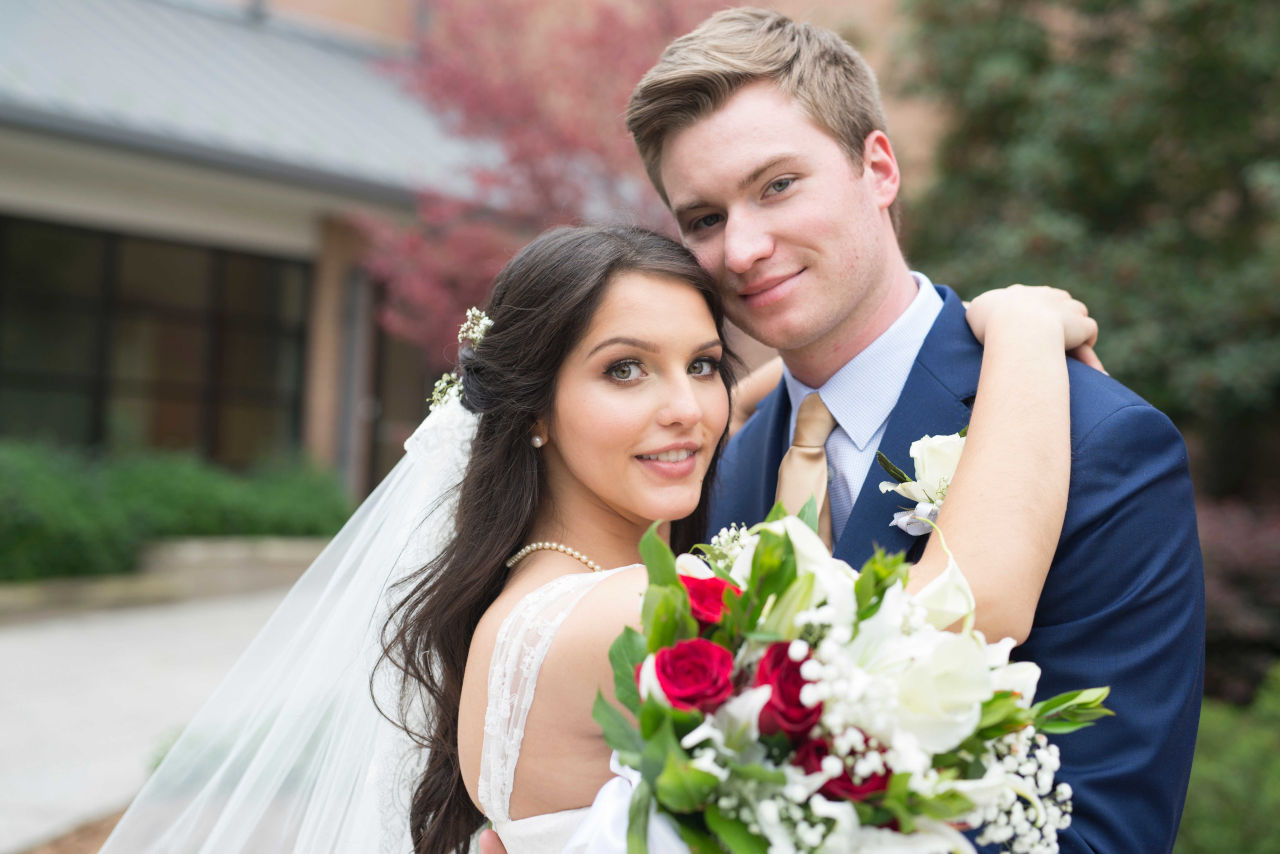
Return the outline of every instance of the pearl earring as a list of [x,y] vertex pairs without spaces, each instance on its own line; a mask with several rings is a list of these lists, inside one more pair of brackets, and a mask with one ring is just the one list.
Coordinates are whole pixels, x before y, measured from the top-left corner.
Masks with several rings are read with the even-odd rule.
[[541,435],[536,435],[531,438],[531,443],[534,448],[540,448],[545,444],[545,440]]

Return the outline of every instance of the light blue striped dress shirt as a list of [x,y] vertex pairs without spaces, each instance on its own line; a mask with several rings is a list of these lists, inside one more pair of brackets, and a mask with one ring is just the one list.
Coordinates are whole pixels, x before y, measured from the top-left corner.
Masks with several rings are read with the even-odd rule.
[[[829,467],[829,496],[834,536],[838,539],[851,512],[853,504],[872,466],[890,414],[897,402],[919,351],[943,305],[942,299],[928,278],[921,273],[912,272],[918,287],[917,295],[895,322],[880,336],[833,375],[817,392],[838,423],[825,444]],[[800,402],[815,390],[803,384],[784,368],[784,379],[791,404],[789,439],[794,435],[796,415]],[[910,470],[910,460],[893,460],[897,464]]]

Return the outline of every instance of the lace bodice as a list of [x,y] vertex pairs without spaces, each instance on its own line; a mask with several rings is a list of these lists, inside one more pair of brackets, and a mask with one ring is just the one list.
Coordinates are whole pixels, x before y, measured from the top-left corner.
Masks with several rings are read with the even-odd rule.
[[491,659],[478,791],[480,806],[496,827],[510,822],[510,799],[527,717],[533,701],[539,671],[557,631],[581,598],[602,580],[620,570],[616,569],[597,573],[577,573],[561,576],[539,587],[522,598],[500,626]]

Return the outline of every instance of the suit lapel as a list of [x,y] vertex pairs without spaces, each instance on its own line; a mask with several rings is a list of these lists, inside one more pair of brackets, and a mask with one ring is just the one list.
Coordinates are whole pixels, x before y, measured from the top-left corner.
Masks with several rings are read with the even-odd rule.
[[[944,305],[923,345],[888,421],[879,449],[892,461],[911,473],[910,444],[925,435],[944,435],[957,432],[968,423],[981,363],[982,350],[968,328],[960,300],[949,288],[937,287],[944,298]],[[879,545],[889,552],[912,551],[914,545],[922,548],[923,538],[915,538],[890,524],[894,513],[906,508],[907,501],[895,493],[880,494],[879,483],[891,479],[874,461],[837,543],[834,554],[857,569]]]
[[757,487],[758,491],[760,511],[758,519],[763,520],[775,503],[779,465],[789,446],[788,435],[789,431],[790,399],[786,391],[785,382],[780,382],[771,394],[764,400],[759,408],[761,417],[765,419],[766,431],[764,438],[765,462],[761,470],[762,476]]

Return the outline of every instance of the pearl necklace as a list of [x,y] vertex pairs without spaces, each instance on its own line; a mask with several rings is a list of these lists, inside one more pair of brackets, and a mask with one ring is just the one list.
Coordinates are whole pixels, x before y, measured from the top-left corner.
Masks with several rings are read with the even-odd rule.
[[512,556],[506,563],[507,568],[512,568],[524,558],[535,551],[544,550],[552,550],[557,551],[581,562],[594,572],[602,571],[600,565],[575,549],[557,542],[544,541],[532,543],[525,546]]

